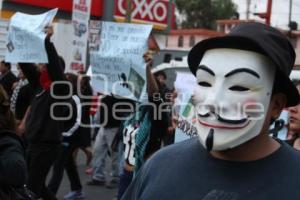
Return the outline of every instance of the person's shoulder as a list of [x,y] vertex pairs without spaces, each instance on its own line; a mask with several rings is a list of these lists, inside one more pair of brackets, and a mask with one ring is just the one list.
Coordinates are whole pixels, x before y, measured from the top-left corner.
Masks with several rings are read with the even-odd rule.
[[18,79],[15,74],[11,71],[9,71],[8,74],[7,74],[10,79],[17,80]]
[[[280,161],[281,163],[285,163],[285,167],[288,168],[291,166],[291,169],[289,171],[291,172],[291,170],[294,171],[294,170],[293,169],[294,167],[292,166],[300,166],[300,151],[296,149],[284,142],[281,142],[282,147],[281,145],[280,153],[278,154],[276,154],[280,156]],[[300,171],[297,169],[295,172],[300,175]]]
[[0,149],[11,147],[20,148],[22,148],[22,143],[20,138],[15,133],[8,131],[0,131]]

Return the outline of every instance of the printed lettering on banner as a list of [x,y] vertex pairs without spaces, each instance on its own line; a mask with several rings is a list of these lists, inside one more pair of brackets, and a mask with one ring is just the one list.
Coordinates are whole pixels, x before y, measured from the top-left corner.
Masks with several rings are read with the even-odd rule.
[[45,42],[44,42],[46,35],[44,32],[44,28],[52,22],[56,14],[58,9],[56,8],[45,13],[37,15],[31,15],[23,13],[18,12],[12,16],[9,27],[7,49],[5,57],[5,62],[11,62],[15,63],[19,62],[28,63],[48,63],[48,59],[45,47]]
[[86,56],[87,48],[88,34],[88,30],[90,15],[91,4],[91,0],[73,0],[73,1],[72,24],[74,32],[72,37],[71,58],[70,69],[75,72],[81,71],[85,70],[86,66]]
[[[132,0],[132,4],[133,10],[131,14],[132,19],[131,20],[132,22],[153,24],[155,28],[160,29],[166,29],[168,25],[168,10],[170,1],[168,0],[142,0],[144,1],[136,0]],[[117,21],[124,21],[126,17],[127,4],[127,0],[115,0],[115,14],[114,16]]]

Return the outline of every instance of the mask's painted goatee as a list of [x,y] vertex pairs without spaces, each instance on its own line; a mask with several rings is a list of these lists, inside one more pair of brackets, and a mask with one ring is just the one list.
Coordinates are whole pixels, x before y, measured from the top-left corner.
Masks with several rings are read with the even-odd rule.
[[209,153],[211,151],[213,147],[214,137],[214,129],[210,129],[209,133],[206,139],[206,148]]

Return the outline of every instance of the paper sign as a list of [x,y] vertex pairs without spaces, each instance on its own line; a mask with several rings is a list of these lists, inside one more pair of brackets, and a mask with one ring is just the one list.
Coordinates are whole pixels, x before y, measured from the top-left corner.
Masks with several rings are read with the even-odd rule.
[[143,59],[143,55],[148,49],[147,44],[148,38],[152,28],[150,25],[143,25],[122,23],[104,22],[100,22],[100,44],[99,49],[95,48],[96,51],[90,53],[90,61],[93,75],[92,80],[92,84],[95,90],[100,93],[117,95],[138,101],[143,101],[146,96],[146,84],[145,63]]
[[12,17],[10,22],[8,36],[8,41],[6,54],[5,59],[6,62],[11,62],[16,63],[20,62],[27,63],[48,63],[48,59],[46,51],[44,42],[46,35],[44,32],[44,28],[48,25],[50,25],[53,19],[57,12],[57,8],[47,12],[43,14],[35,15],[31,15],[18,12]]
[[84,71],[86,67],[86,55],[87,51],[88,35],[88,31],[90,15],[91,5],[91,0],[73,0],[72,24],[73,26],[73,35],[71,51],[72,51],[71,55],[71,59],[70,68],[73,72]]
[[197,136],[197,130],[195,126],[194,127],[195,120],[194,113],[195,113],[193,104],[192,103],[192,97],[193,91],[197,84],[195,77],[190,73],[178,72],[177,71],[176,80],[174,84],[177,94],[176,103],[175,103],[179,108],[179,115],[178,124],[175,133],[175,142],[180,142],[180,141],[188,139],[192,137]]
[[101,25],[100,21],[92,20],[90,20],[89,29],[89,51],[99,51],[100,45],[100,39]]

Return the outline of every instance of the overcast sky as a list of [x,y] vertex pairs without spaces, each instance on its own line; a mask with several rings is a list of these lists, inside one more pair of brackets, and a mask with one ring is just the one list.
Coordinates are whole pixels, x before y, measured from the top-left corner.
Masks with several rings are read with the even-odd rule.
[[[273,0],[272,11],[271,21],[271,25],[285,29],[288,29],[287,24],[288,26],[289,12],[289,4],[290,0]],[[251,0],[250,13],[250,19],[261,19],[253,15],[254,12],[265,12],[266,10],[267,4],[267,0]],[[298,29],[300,29],[300,0],[292,0],[292,21],[296,21],[298,24]],[[247,0],[234,0],[232,1],[238,5],[238,10],[240,14],[240,19],[245,19],[246,15],[246,4]]]

